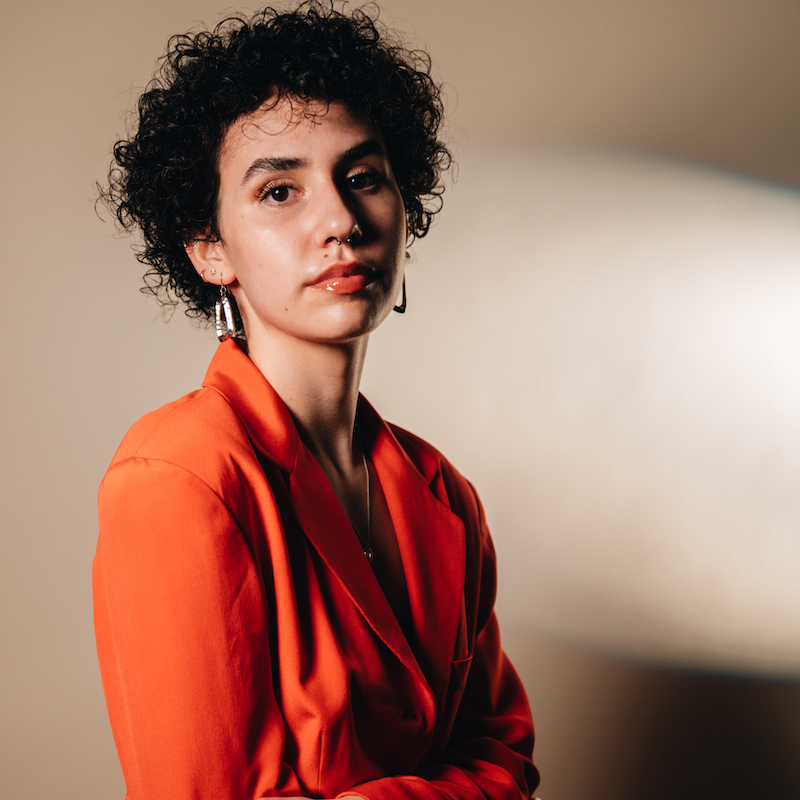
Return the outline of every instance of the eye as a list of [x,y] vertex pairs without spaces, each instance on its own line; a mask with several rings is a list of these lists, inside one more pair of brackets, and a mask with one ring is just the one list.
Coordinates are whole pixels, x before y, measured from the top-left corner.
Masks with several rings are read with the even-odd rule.
[[282,204],[290,200],[293,192],[293,187],[287,183],[269,183],[257,193],[257,200],[268,202],[271,204]]
[[355,191],[359,191],[371,188],[377,185],[383,181],[383,175],[374,169],[367,169],[360,172],[352,173],[346,177],[347,187]]

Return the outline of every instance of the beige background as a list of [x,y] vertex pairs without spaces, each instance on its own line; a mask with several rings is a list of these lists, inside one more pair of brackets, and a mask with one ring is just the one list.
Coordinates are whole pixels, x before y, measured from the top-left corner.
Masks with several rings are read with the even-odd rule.
[[[441,223],[416,254],[409,281],[410,312],[376,336],[364,385],[386,416],[430,438],[475,480],[486,502],[500,555],[505,638],[530,692],[537,722],[543,797],[553,800],[749,796],[779,800],[800,796],[800,703],[797,607],[796,405],[798,192],[800,184],[800,6],[788,0],[495,2],[490,4],[390,0],[386,15],[431,49],[450,98],[452,135],[462,166]],[[139,415],[198,386],[214,340],[177,317],[164,326],[153,303],[138,295],[139,269],[128,247],[93,211],[94,181],[102,179],[113,139],[170,34],[217,18],[220,8],[209,0],[96,2],[6,8],[2,32],[4,321],[2,612],[0,795],[24,800],[49,795],[87,800],[124,796],[94,658],[89,573],[96,535],[95,490],[122,434]],[[626,388],[646,373],[655,397],[692,384],[706,393],[682,393],[674,428],[664,429],[661,405],[631,402]],[[680,367],[705,327],[707,308],[717,322],[692,373],[659,370],[666,345]],[[521,417],[535,419],[511,449],[500,422]],[[630,441],[672,457],[662,475]],[[632,341],[649,343],[640,361],[626,361]],[[743,391],[742,369],[769,392]],[[696,161],[753,176],[755,180],[691,165]],[[748,466],[730,476],[719,466],[735,460]],[[599,391],[611,416],[597,417]]]

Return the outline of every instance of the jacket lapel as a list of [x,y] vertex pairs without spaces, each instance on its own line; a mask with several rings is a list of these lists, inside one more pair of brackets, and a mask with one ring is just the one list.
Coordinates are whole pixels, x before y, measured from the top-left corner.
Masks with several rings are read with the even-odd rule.
[[295,467],[290,476],[290,493],[293,510],[303,532],[374,631],[394,654],[410,669],[420,677],[424,677],[415,657],[363,553],[359,542],[342,508],[321,467],[302,442],[298,448]]
[[431,487],[441,485],[439,460],[429,451],[418,449],[413,451],[414,461],[400,444],[391,430],[362,397],[360,409],[371,443],[371,453],[393,522],[403,563],[416,638],[415,651],[425,674],[438,699],[443,701],[452,668],[463,609],[466,546],[464,524],[449,508],[446,496],[438,498]]
[[359,406],[359,423],[390,511],[405,572],[416,641],[413,653],[364,555],[344,511],[318,462],[301,442],[289,411],[258,369],[231,338],[219,345],[203,384],[219,391],[236,411],[255,447],[289,476],[291,503],[298,523],[312,545],[341,584],[372,629],[405,666],[429,683],[441,703],[444,698],[462,615],[465,566],[465,535],[463,522],[449,510],[447,496],[437,497],[432,487],[442,487],[439,460],[429,451],[417,446],[412,459],[383,420],[362,397]]

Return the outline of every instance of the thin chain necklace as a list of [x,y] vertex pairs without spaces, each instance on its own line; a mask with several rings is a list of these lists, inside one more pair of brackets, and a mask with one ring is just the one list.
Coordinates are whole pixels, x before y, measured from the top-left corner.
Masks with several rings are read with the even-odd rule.
[[371,564],[374,558],[374,552],[371,546],[371,508],[370,485],[370,474],[360,431],[357,433],[366,482],[366,521],[367,525],[366,536],[366,543],[363,542],[356,526],[344,507],[345,514],[362,548],[363,553],[369,564]]
[[362,544],[362,551],[368,562],[372,563],[374,556],[374,552],[371,546],[371,513],[370,490],[370,476],[366,457],[363,446],[363,442],[359,430],[359,442],[361,450],[361,457],[366,479],[366,511],[367,533],[366,545],[361,541],[359,536],[359,543]]

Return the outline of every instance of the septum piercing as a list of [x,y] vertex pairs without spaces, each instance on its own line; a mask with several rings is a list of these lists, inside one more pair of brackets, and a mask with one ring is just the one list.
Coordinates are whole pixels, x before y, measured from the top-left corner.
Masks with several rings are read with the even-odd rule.
[[[361,229],[357,222],[356,222],[350,234],[344,242],[348,244],[352,244],[353,236],[357,234],[361,234]],[[341,240],[336,237],[333,237],[338,247],[342,245]]]

